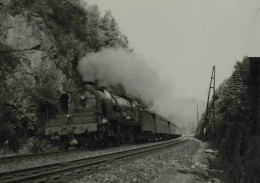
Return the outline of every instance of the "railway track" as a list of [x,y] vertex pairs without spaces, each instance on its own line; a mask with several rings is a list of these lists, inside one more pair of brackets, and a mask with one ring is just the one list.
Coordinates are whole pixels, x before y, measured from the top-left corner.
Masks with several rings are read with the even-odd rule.
[[26,182],[43,183],[48,182],[52,183],[63,182],[67,182],[74,179],[79,178],[97,171],[102,171],[100,170],[108,169],[108,164],[116,160],[122,159],[126,159],[130,157],[136,156],[161,150],[165,148],[168,148],[185,141],[189,138],[186,137],[182,137],[177,139],[171,140],[153,145],[146,146],[128,150],[120,151],[115,152],[97,156],[69,161],[62,162],[39,166],[31,168],[24,169],[6,172],[0,173],[0,182],[4,183],[19,182]]
[[[73,153],[76,153],[89,152],[89,149],[75,149],[71,150],[63,151],[44,153],[26,154],[12,154],[8,155],[0,156],[0,163],[3,163],[13,161],[18,161],[26,159],[32,159],[41,158],[57,156],[65,155]],[[110,148],[106,148],[104,149],[108,149]],[[99,148],[98,150],[100,150]]]
[[[89,150],[87,149],[74,149],[72,150],[63,151],[44,153],[26,154],[12,154],[8,155],[0,156],[0,163],[3,163],[12,161],[16,161],[27,160],[39,158],[52,157],[56,156],[67,155],[72,153],[76,153],[89,152]],[[110,148],[106,148],[104,149],[108,149]],[[98,150],[100,150],[99,148]]]
[[66,155],[66,154],[75,153],[86,152],[90,150],[80,150],[76,149],[74,150],[62,151],[56,152],[44,153],[28,154],[15,155],[15,154],[3,156],[0,156],[0,163],[8,161],[17,160],[29,159],[34,158],[39,158],[51,156]]

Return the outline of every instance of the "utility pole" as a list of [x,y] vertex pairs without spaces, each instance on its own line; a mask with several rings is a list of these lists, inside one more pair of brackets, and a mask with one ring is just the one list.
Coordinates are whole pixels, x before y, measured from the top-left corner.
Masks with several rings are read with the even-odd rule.
[[215,116],[215,66],[213,66],[211,77],[210,82],[209,90],[208,94],[207,105],[206,112],[205,121],[208,122],[208,113],[210,108],[209,105],[210,97],[211,89],[213,89],[212,104],[212,114],[213,112],[212,116],[213,115],[212,121],[214,124]]
[[199,118],[198,107],[198,103],[197,105],[197,125],[199,125]]
[[209,119],[208,118],[209,109],[210,109],[209,105],[211,89],[213,89],[212,104],[212,121],[210,122],[214,123],[215,117],[215,66],[213,66],[212,72],[210,80],[210,83],[208,95],[206,111],[204,127],[203,129],[201,127],[201,130],[203,130],[203,142],[206,140],[206,134],[208,129],[206,127],[208,123],[210,123]]

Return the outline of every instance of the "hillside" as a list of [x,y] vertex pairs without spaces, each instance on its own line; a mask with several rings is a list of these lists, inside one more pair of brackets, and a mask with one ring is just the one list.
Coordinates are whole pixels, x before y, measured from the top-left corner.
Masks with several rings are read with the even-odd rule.
[[[257,173],[258,166],[257,159],[257,152],[254,139],[256,133],[255,131],[256,127],[255,116],[254,112],[255,108],[252,104],[252,101],[255,101],[255,96],[250,96],[249,89],[256,86],[256,83],[251,83],[252,78],[250,76],[250,67],[253,68],[249,58],[245,57],[242,62],[237,62],[231,77],[223,82],[216,91],[215,102],[215,118],[213,123],[212,110],[209,110],[209,114],[207,119],[205,119],[205,113],[204,113],[197,130],[197,138],[207,141],[213,144],[220,150],[222,166],[234,177],[234,182],[258,182],[256,177],[254,177]],[[212,98],[209,106],[212,107]],[[257,78],[253,78],[253,79],[257,80]]]
[[43,127],[47,118],[53,116],[57,111],[57,102],[58,96],[62,93],[73,90],[81,81],[81,77],[76,68],[81,57],[89,53],[97,52],[103,48],[114,47],[122,47],[127,48],[128,41],[126,36],[121,33],[117,24],[111,13],[107,11],[102,17],[97,6],[92,6],[85,4],[78,0],[4,0],[0,0],[0,7],[0,97],[1,105],[5,110],[1,111],[0,120],[0,147],[3,147],[9,151],[17,151],[23,143],[33,136],[40,137],[44,134]]

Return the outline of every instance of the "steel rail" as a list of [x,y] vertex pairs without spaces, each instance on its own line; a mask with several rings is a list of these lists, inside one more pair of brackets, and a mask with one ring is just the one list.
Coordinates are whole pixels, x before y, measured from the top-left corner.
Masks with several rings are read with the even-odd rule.
[[79,177],[93,173],[93,171],[100,171],[101,166],[101,170],[106,167],[107,163],[118,159],[124,159],[129,157],[138,155],[153,151],[155,151],[172,146],[187,140],[188,138],[182,137],[177,139],[168,141],[153,145],[150,145],[143,147],[126,150],[114,152],[102,155],[95,156],[87,158],[80,159],[51,164],[34,167],[26,169],[22,169],[13,171],[5,172],[0,173],[0,182],[6,183],[15,182],[65,182],[72,178]]
[[76,149],[72,150],[62,151],[51,152],[43,153],[27,154],[12,154],[8,155],[0,156],[0,163],[1,163],[11,160],[19,160],[35,158],[41,158],[50,156],[67,155],[65,154],[76,153],[87,152],[90,150],[84,149],[80,149],[82,150]]
[[65,154],[82,152],[86,151],[90,151],[88,150],[69,150],[65,151],[61,151],[53,152],[43,153],[27,154],[15,154],[0,156],[0,162],[2,162],[10,160],[18,160],[30,158],[39,158],[49,156],[61,155]]

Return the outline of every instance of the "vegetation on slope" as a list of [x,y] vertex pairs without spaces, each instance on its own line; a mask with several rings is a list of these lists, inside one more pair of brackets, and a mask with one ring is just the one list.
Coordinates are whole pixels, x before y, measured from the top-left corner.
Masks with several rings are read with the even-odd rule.
[[110,11],[105,12],[104,16],[101,15],[97,6],[95,5],[89,5],[83,4],[78,0],[27,0],[13,0],[8,9],[14,15],[26,10],[30,11],[29,18],[35,13],[39,15],[44,19],[45,23],[53,35],[60,55],[65,57],[69,60],[64,63],[64,58],[60,56],[59,64],[68,77],[78,80],[79,76],[76,70],[79,58],[87,53],[96,52],[105,47],[128,47],[128,40],[126,36],[121,33],[117,24]]
[[[46,122],[47,114],[50,116],[57,112],[57,97],[61,94],[59,88],[65,88],[76,87],[69,84],[81,82],[81,77],[76,68],[81,57],[89,53],[99,51],[103,48],[110,47],[123,47],[128,48],[128,41],[126,36],[121,33],[117,24],[111,13],[107,12],[102,16],[97,6],[94,5],[82,4],[80,0],[12,0],[5,3],[0,3],[0,8],[1,14],[11,14],[13,17],[18,16],[26,16],[28,24],[37,20],[36,17],[43,19],[45,25],[40,25],[36,24],[40,29],[45,29],[45,26],[54,38],[55,49],[53,49],[54,55],[50,57],[56,65],[58,70],[61,70],[66,77],[67,86],[57,86],[58,80],[55,76],[56,70],[39,70],[37,75],[31,74],[36,83],[33,87],[28,87],[30,81],[23,77],[23,70],[17,78],[15,74],[19,73],[24,60],[16,57],[16,53],[21,52],[20,50],[14,50],[10,47],[0,43],[0,74],[1,78],[0,83],[0,148],[5,146],[12,151],[17,151],[20,145],[29,138],[35,136],[42,136],[44,133],[43,127]],[[14,78],[11,83],[6,79]],[[35,144],[40,143],[36,139]],[[11,103],[9,99],[13,99]]]
[[[237,62],[231,77],[223,82],[216,91],[215,100],[215,118],[213,123],[212,109],[209,110],[208,119],[205,119],[205,114],[203,114],[197,132],[197,137],[204,140],[214,143],[220,150],[222,156],[226,162],[230,165],[229,169],[235,178],[234,182],[246,181],[250,173],[244,169],[250,168],[246,166],[246,159],[251,150],[248,145],[250,142],[250,136],[254,127],[254,117],[252,111],[252,106],[249,99],[248,89],[249,85],[249,70],[250,62],[249,58],[245,57],[242,62]],[[212,107],[212,98],[209,106]]]

